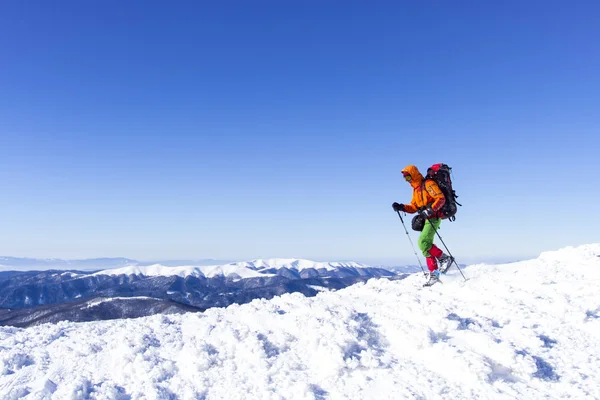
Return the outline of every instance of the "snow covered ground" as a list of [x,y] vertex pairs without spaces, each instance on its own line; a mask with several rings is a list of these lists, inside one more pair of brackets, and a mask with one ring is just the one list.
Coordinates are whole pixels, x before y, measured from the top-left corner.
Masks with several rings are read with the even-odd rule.
[[308,299],[299,294],[287,294],[269,301],[257,300],[245,305],[209,310],[205,313],[100,322],[50,324],[27,329],[0,327],[0,398],[53,399],[413,399],[565,399],[600,399],[600,243],[545,253],[535,260],[501,265],[473,265],[463,270],[470,279],[466,284],[454,268],[442,283],[428,289],[420,287],[424,280],[420,273],[400,281],[377,279],[339,291],[327,291]]

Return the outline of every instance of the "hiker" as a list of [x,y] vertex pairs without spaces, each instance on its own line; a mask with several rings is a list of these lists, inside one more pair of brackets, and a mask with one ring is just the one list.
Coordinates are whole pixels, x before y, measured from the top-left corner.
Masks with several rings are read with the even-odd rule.
[[418,242],[419,247],[426,259],[428,268],[430,272],[426,286],[430,286],[439,281],[439,272],[445,273],[453,261],[452,257],[443,253],[433,242],[436,230],[439,229],[441,222],[440,210],[444,205],[446,201],[445,197],[438,185],[433,179],[425,179],[415,165],[409,165],[402,170],[403,178],[413,187],[413,195],[410,204],[401,204],[394,202],[392,206],[395,212],[403,211],[410,214],[417,213],[419,214],[413,218],[412,225],[413,229],[417,231],[421,231]]

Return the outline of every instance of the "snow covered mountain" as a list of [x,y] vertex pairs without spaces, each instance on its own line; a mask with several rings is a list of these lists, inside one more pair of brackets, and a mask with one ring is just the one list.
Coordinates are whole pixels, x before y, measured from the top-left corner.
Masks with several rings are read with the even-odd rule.
[[[86,319],[73,311],[65,303],[99,297],[149,297],[159,300],[166,300],[201,309],[247,303],[257,298],[268,298],[290,292],[300,292],[307,296],[316,295],[319,291],[331,289],[336,290],[374,277],[395,276],[393,272],[356,263],[322,263],[305,260],[274,259],[222,265],[170,267],[160,265],[142,266],[130,266],[91,273],[80,271],[54,271],[0,272],[0,308],[7,308],[11,311],[0,312],[0,324],[13,324],[21,326],[66,320],[78,321]],[[151,315],[149,310],[140,310],[135,314],[125,309],[117,315]],[[117,312],[91,314],[97,319],[112,318]],[[28,313],[45,318],[28,317]],[[150,303],[137,302],[140,307]]]
[[147,266],[129,266],[121,268],[110,269],[99,271],[93,274],[97,276],[102,275],[116,276],[123,275],[128,276],[132,275],[139,276],[175,276],[184,277],[188,276],[212,278],[219,276],[228,277],[232,277],[235,279],[240,279],[264,276],[272,276],[272,274],[264,275],[254,270],[249,269],[232,265],[194,266],[183,266],[171,267],[158,264]]
[[276,399],[505,399],[599,399],[600,394],[600,243],[544,253],[538,259],[502,265],[471,265],[463,270],[469,279],[466,283],[454,268],[433,288],[422,288],[423,277],[419,272],[403,280],[373,279],[342,290],[322,292],[312,298],[293,293],[243,304],[180,315],[156,315],[142,318],[88,323],[61,322],[24,329],[0,326],[0,398],[58,398],[123,399],[135,398]]
[[391,275],[388,270],[381,268],[374,268],[366,265],[353,262],[318,262],[301,259],[270,259],[266,260],[255,260],[247,262],[239,262],[222,265],[188,266],[168,267],[159,264],[147,266],[134,266],[98,271],[93,275],[109,275],[113,276],[124,275],[165,276],[178,276],[183,277],[190,276],[212,278],[219,276],[235,279],[241,279],[280,275],[296,278],[307,278],[321,276],[335,277],[356,276],[372,276]]

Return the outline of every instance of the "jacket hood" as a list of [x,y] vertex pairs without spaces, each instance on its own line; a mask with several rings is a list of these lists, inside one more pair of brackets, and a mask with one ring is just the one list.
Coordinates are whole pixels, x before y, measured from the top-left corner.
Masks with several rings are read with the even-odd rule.
[[420,186],[424,179],[424,178],[415,165],[409,165],[403,169],[402,172],[405,173],[405,172],[411,175],[412,180],[411,178],[410,185],[414,188],[416,188]]

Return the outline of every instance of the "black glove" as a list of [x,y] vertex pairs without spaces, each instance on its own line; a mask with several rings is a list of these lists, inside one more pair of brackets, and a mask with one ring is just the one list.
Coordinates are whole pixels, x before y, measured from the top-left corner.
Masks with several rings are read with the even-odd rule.
[[398,212],[400,211],[404,211],[404,205],[396,202],[394,202],[392,206],[394,211]]
[[426,219],[433,215],[433,210],[429,207],[427,207],[425,208],[419,212],[419,215],[425,219]]

